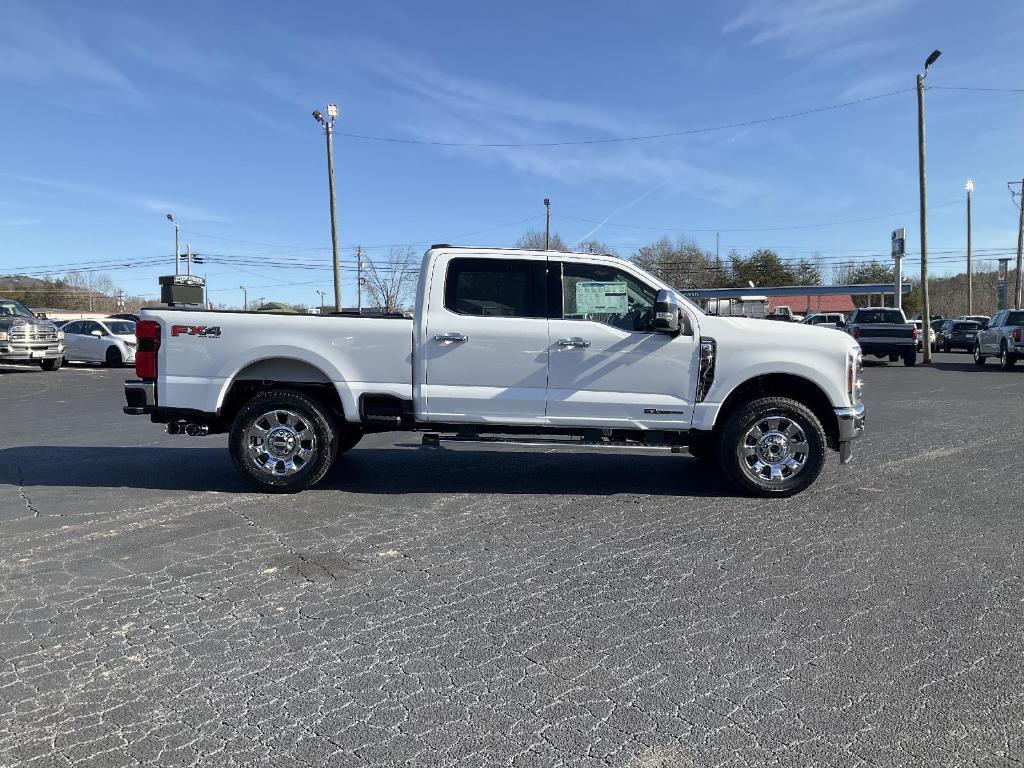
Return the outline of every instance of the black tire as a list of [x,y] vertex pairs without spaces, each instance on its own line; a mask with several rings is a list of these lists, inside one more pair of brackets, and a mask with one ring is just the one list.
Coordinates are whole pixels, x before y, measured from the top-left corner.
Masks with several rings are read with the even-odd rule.
[[117,347],[112,346],[107,349],[105,356],[105,364],[109,367],[122,367],[124,363],[122,355],[120,351]]
[[63,362],[63,358],[57,358],[53,359],[49,359],[41,361],[40,366],[43,371],[55,371],[59,370]]
[[[337,454],[339,438],[328,410],[314,398],[293,390],[273,390],[257,394],[243,406],[236,416],[230,432],[229,447],[232,459],[239,473],[260,490],[273,493],[293,493],[311,487],[321,480],[330,468]],[[271,445],[271,439],[280,447],[280,451]]]
[[[827,445],[824,429],[816,416],[809,408],[794,400],[781,397],[765,397],[738,406],[727,415],[718,446],[719,463],[731,481],[739,488],[753,495],[765,497],[788,497],[800,492],[812,484],[820,473],[824,464]],[[783,424],[794,424],[802,434],[807,450],[783,458],[795,459],[797,455],[803,455],[803,463],[796,472],[774,479],[763,475],[764,469],[772,470],[767,463],[760,471],[757,466],[761,462],[762,450],[770,453],[773,442],[791,430]],[[774,430],[766,434],[762,429],[761,443],[752,432],[762,422],[774,422]]]
[[702,463],[715,463],[718,457],[715,443],[711,434],[705,433],[693,433],[688,439],[687,449],[691,456]]
[[911,349],[903,354],[903,362],[905,366],[910,367],[915,366],[917,362],[917,353],[916,349]]
[[889,362],[896,362],[900,359],[900,355],[899,354],[889,353],[888,358]]
[[950,341],[945,341],[943,345],[943,351],[947,353],[951,353],[951,346],[949,342]]
[[976,366],[984,366],[986,362],[986,357],[981,355],[981,351],[980,344],[976,343],[973,348],[973,358]]
[[360,442],[364,435],[363,429],[357,428],[345,428],[339,432],[337,444],[337,455],[344,453],[355,447]]
[[1001,346],[999,364],[1000,370],[1005,371],[1009,371],[1013,369],[1017,361],[1015,356],[1009,352],[1005,341]]

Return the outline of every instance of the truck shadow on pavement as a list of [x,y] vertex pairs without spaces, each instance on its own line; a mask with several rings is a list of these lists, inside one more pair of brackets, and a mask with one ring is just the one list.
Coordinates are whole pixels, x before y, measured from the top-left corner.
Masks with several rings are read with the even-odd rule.
[[[738,495],[715,468],[686,456],[656,453],[566,452],[543,453],[435,448],[385,448],[365,447],[342,455],[324,480],[313,490],[334,490],[349,493],[385,495],[430,493],[537,494],[603,495],[622,494],[717,497]],[[250,493],[255,490],[236,473],[226,448],[172,447],[74,447],[24,446],[0,450],[0,482],[17,487],[122,488],[201,492]]]

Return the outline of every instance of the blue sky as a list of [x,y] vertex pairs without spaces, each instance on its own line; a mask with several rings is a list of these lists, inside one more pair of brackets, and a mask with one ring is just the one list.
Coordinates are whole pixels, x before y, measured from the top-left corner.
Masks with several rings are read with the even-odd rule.
[[[1024,29],[1024,4],[909,0],[804,0],[703,3],[518,2],[358,3],[203,2],[168,4],[2,1],[0,18],[0,272],[41,271],[71,262],[164,262],[109,272],[127,292],[156,296],[156,275],[173,270],[173,230],[163,215],[173,210],[194,250],[215,255],[206,267],[213,301],[239,304],[241,283],[254,287],[251,296],[316,303],[316,289],[330,290],[330,239],[323,137],[309,112],[333,100],[341,106],[336,145],[340,240],[346,265],[358,243],[382,259],[389,244],[445,241],[509,245],[526,229],[543,227],[543,197],[552,198],[555,229],[570,243],[590,234],[625,254],[661,235],[687,235],[713,251],[719,229],[722,252],[772,246],[787,258],[819,252],[828,260],[887,252],[890,229],[906,225],[910,247],[917,249],[916,109],[913,91],[790,120],[647,141],[518,148],[441,147],[354,139],[340,133],[455,143],[542,143],[614,138],[744,122],[911,88],[924,59],[934,47],[944,51],[928,78],[929,86],[1024,88],[1019,30]],[[1024,94],[933,89],[928,96],[929,238],[938,271],[957,271],[948,254],[964,248],[963,182],[974,177],[976,248],[1013,251],[1017,219],[1005,183],[1024,174]],[[347,269],[344,290],[351,305],[355,280]]]

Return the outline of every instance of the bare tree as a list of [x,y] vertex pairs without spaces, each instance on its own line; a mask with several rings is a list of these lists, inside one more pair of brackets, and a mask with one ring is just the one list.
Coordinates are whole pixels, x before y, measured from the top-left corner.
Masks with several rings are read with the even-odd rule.
[[364,285],[370,300],[374,307],[389,313],[402,311],[408,304],[414,291],[418,275],[417,259],[413,247],[391,248],[387,260],[379,264],[368,256],[364,259]]
[[665,236],[653,243],[640,248],[632,256],[633,262],[678,289],[705,287],[721,282],[722,274],[715,263],[713,255],[700,248],[695,242],[682,238],[674,242]]
[[[532,230],[525,233],[520,237],[516,244],[516,248],[539,250],[545,249],[545,231]],[[566,251],[570,250],[566,244],[557,233],[552,233],[550,239],[549,249],[556,251]]]

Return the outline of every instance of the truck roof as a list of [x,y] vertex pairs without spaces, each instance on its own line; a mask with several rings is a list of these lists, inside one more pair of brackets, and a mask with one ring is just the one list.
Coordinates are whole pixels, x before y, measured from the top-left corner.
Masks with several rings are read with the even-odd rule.
[[610,253],[597,253],[548,249],[542,249],[515,247],[483,246],[440,244],[432,244],[429,250],[470,250],[476,252],[500,254],[529,253],[544,253],[563,256],[604,256],[624,260],[621,256]]

